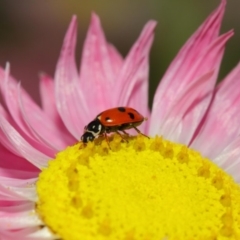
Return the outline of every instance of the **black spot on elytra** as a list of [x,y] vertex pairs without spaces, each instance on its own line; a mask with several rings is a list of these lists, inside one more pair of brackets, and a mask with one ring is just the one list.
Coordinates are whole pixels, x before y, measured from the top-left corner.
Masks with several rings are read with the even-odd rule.
[[125,112],[127,110],[123,107],[118,107],[118,110],[121,112]]
[[106,121],[108,122],[110,119],[109,117],[106,117],[105,120]]
[[134,119],[135,118],[134,114],[130,112],[130,113],[127,114],[129,115],[131,119]]

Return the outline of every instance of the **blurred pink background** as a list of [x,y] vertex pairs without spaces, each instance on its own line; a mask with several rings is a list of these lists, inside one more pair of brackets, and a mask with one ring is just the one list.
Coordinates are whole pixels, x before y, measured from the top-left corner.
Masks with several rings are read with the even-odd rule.
[[[156,35],[151,54],[150,71],[150,105],[152,100],[153,94],[160,79],[169,64],[180,48],[188,38],[204,20],[218,5],[221,0],[125,0],[117,1],[103,0],[99,1],[95,0],[82,1],[78,0],[2,0],[0,3],[0,64],[3,68],[8,60],[11,65],[11,73],[15,78],[21,82],[23,86],[38,103],[40,103],[38,88],[38,76],[40,72],[45,72],[53,76],[65,32],[73,14],[77,15],[79,24],[78,41],[78,49],[76,54],[76,58],[79,66],[79,61],[81,54],[82,44],[84,40],[92,11],[94,11],[100,16],[105,33],[108,41],[114,44],[124,57],[136,39],[147,20],[154,19],[158,21],[158,25],[156,31]],[[240,4],[240,0],[229,0],[227,6],[226,12],[223,23],[222,32],[235,28],[235,35],[228,43],[220,74],[220,79],[228,73],[237,63],[240,59],[240,18],[239,14]]]

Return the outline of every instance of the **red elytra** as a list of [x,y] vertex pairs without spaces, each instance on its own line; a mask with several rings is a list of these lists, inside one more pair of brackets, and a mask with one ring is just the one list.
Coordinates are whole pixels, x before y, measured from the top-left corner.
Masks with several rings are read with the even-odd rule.
[[115,107],[117,108],[112,108],[104,111],[97,115],[97,117],[87,125],[84,129],[84,133],[81,137],[81,142],[86,143],[93,140],[100,135],[104,135],[108,143],[107,134],[110,133],[115,132],[117,133],[124,139],[120,133],[119,131],[123,132],[124,134],[128,135],[128,133],[124,131],[131,128],[135,129],[139,134],[146,136],[136,127],[138,126],[145,120],[147,120],[147,118],[143,117],[139,112],[132,108],[128,107]]
[[96,118],[100,120],[101,124],[107,127],[118,126],[124,124],[140,123],[141,124],[144,120],[145,118],[138,112],[134,109],[129,107],[116,107],[118,108],[114,108],[106,110],[99,114],[98,114]]

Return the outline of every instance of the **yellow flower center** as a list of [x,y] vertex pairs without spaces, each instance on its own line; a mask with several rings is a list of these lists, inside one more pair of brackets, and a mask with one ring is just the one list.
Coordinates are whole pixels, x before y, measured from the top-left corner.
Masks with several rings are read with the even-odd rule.
[[204,158],[197,152],[182,145],[170,142],[158,137],[151,139],[141,136],[128,138],[128,142],[122,142],[118,135],[114,135],[110,140],[111,150],[105,140],[99,139],[85,147],[80,143],[70,147],[56,155],[56,159],[49,162],[49,167],[43,170],[37,183],[37,190],[39,198],[36,208],[40,216],[47,226],[62,239],[69,240],[101,240],[108,239],[113,240],[117,239],[128,240],[159,240],[164,239],[175,240],[240,239],[240,187],[232,178],[208,159]]

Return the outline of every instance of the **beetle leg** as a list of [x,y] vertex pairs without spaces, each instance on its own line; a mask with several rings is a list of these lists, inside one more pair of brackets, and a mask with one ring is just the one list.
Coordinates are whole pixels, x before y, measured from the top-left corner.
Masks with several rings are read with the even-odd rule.
[[[121,140],[128,142],[128,140],[124,138],[122,134],[118,131],[116,129],[116,133],[123,139]],[[128,135],[130,134],[126,134],[126,132],[122,130],[120,131],[124,132],[127,136]]]
[[110,149],[111,149],[110,145],[107,134],[106,132],[103,132],[103,134],[108,145]]
[[121,130],[125,135],[130,136],[130,134],[123,130]]
[[140,134],[148,138],[149,138],[149,137],[141,132],[137,127],[133,126],[134,129]]

